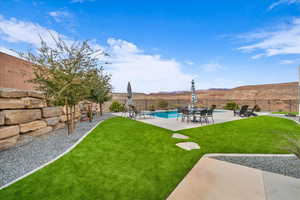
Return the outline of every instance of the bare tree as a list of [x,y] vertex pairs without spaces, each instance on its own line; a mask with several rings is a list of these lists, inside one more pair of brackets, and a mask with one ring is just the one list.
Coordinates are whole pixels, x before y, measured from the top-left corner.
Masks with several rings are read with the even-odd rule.
[[105,52],[101,52],[92,48],[88,43],[88,41],[78,42],[80,41],[71,42],[66,42],[60,38],[51,37],[56,44],[51,46],[41,39],[41,47],[37,49],[37,53],[33,53],[29,51],[25,53],[19,53],[21,57],[33,64],[29,66],[33,68],[35,77],[29,81],[36,85],[38,90],[43,91],[45,94],[48,105],[57,105],[66,106],[67,114],[68,134],[72,133],[75,128],[75,106],[82,100],[89,96],[91,88],[89,84],[91,76],[91,72],[96,69],[99,64],[99,60],[96,54],[101,54],[105,55]]

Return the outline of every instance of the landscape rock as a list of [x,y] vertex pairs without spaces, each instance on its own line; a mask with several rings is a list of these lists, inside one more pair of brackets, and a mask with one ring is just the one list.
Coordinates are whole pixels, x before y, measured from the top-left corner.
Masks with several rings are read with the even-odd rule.
[[47,125],[45,121],[39,120],[38,121],[28,122],[29,123],[20,124],[20,131],[21,133],[25,133],[31,131],[32,131],[46,127],[47,127]]
[[57,124],[58,122],[59,124],[60,118],[61,117],[50,117],[52,118],[48,118],[44,119],[48,126],[53,126]]
[[178,143],[175,145],[185,150],[189,150],[188,151],[195,149],[200,149],[200,147],[197,143],[193,142],[180,142],[182,143]]
[[0,88],[0,97],[7,98],[16,98],[25,97],[27,96],[27,92],[24,90],[20,90],[9,88]]
[[39,136],[47,133],[52,131],[54,129],[50,126],[47,126],[47,127],[33,131],[32,131],[26,134],[33,136]]
[[60,122],[66,122],[67,120],[67,115],[61,115],[60,118]]
[[44,99],[44,93],[39,91],[27,91],[27,96],[30,97],[42,99]]
[[0,127],[0,140],[14,136],[19,135],[20,129],[19,131],[19,126],[4,126]]
[[0,150],[7,149],[16,145],[19,137],[19,135],[15,136],[12,137],[8,138],[7,138],[3,140],[0,140]]
[[0,112],[0,125],[4,125],[5,123],[4,113],[2,112]]
[[25,98],[20,99],[24,102],[25,108],[41,108],[46,107],[46,102],[41,99],[29,97],[25,97]]
[[20,99],[12,99],[4,98],[0,98],[0,109],[14,109],[23,108],[25,107],[24,102]]
[[177,133],[173,133],[172,138],[183,139],[189,139],[189,137],[182,134]]
[[55,130],[60,129],[65,127],[65,123],[60,123],[56,124],[54,127],[53,125],[53,130]]
[[41,119],[41,110],[39,109],[28,109],[26,110],[4,110],[3,112],[5,116],[5,124],[7,125],[11,125],[24,123],[34,121],[40,119]]
[[62,111],[61,107],[45,107],[47,108],[42,108],[43,117],[46,118],[54,117],[59,116],[62,114]]

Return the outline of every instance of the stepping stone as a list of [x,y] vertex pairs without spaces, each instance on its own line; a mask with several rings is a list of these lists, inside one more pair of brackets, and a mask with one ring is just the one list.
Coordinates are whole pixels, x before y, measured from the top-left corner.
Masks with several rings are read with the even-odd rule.
[[178,133],[173,133],[172,138],[183,139],[189,139],[189,137]]
[[200,149],[200,147],[197,143],[193,142],[180,142],[182,143],[178,143],[175,145],[185,150],[189,150],[188,151],[195,149]]

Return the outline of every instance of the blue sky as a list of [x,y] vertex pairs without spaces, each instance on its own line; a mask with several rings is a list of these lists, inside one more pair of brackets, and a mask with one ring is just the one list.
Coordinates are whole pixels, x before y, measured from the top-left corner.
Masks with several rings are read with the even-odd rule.
[[29,48],[34,49],[39,46],[39,34],[50,43],[49,36],[49,31],[70,41],[89,39],[95,48],[103,48],[111,54],[110,60],[112,64],[105,67],[108,72],[112,74],[112,83],[116,92],[126,91],[126,82],[131,80],[133,89],[138,92],[148,92],[190,90],[190,79],[195,79],[197,89],[218,88],[229,88],[241,85],[254,84],[288,82],[297,80],[297,67],[300,62],[300,0],[221,0],[182,1],[130,0],[117,1],[87,0],[67,0],[63,1],[43,0],[0,0],[0,50],[7,53],[14,54],[10,49],[24,51]]

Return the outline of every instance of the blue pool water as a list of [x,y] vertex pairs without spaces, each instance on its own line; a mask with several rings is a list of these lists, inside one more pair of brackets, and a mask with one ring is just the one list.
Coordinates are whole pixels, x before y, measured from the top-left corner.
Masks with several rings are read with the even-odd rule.
[[156,112],[149,115],[151,115],[156,117],[167,118],[176,118],[178,113],[177,111],[165,111],[163,112]]

